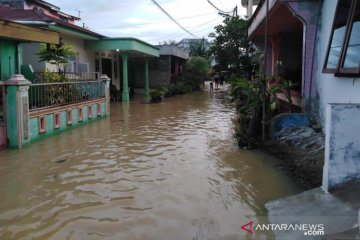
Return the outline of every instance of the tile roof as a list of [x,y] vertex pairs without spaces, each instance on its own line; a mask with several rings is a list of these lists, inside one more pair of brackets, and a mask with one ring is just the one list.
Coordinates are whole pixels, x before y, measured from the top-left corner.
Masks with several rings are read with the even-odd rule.
[[105,37],[102,35],[94,32],[85,28],[72,24],[63,21],[59,19],[46,15],[45,14],[35,10],[21,10],[6,6],[0,5],[0,15],[2,19],[12,21],[42,21],[46,23],[55,23],[60,26],[72,29],[83,33],[92,35],[100,38]]

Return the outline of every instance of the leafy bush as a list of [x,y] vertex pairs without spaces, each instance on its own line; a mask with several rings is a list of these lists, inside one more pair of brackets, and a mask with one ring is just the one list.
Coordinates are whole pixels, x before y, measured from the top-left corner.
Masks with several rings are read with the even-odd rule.
[[150,89],[150,102],[153,103],[159,102],[162,101],[162,97],[164,96],[163,89],[159,88],[154,88],[156,89]]
[[231,81],[232,96],[236,102],[238,115],[237,120],[237,124],[235,136],[237,139],[240,147],[245,147],[252,148],[256,146],[258,142],[261,133],[262,109],[263,100],[267,102],[267,94],[264,100],[263,92],[264,80],[260,78],[256,78],[252,80],[239,79],[234,76]]
[[210,66],[210,60],[202,57],[196,56],[198,57],[191,57],[186,64],[185,67],[184,73],[185,77],[185,82],[190,85],[193,90],[199,90],[201,85],[208,74]]

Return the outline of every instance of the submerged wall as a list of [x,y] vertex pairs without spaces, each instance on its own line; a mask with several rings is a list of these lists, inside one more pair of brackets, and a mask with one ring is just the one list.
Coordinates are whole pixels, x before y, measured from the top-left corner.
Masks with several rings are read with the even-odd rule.
[[48,110],[42,110],[30,112],[29,117],[29,128],[30,142],[33,141],[73,128],[77,126],[106,116],[106,99],[100,99],[87,102],[75,104],[68,105],[65,107],[52,108]]

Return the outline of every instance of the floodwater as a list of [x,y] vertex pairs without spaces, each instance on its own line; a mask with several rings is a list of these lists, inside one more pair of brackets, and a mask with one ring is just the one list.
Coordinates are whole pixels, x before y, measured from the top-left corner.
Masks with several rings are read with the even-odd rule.
[[267,239],[273,235],[247,233],[239,227],[250,221],[257,223],[266,221],[266,211],[263,206],[267,201],[293,194],[299,191],[291,179],[283,172],[277,168],[271,157],[261,152],[238,149],[233,134],[234,107],[223,99],[223,94],[203,92],[168,98],[157,104],[144,104],[136,100],[128,104],[116,103],[112,104],[110,117],[34,143],[22,150],[6,150],[1,152],[0,159],[0,239],[135,239],[194,240],[207,239]]

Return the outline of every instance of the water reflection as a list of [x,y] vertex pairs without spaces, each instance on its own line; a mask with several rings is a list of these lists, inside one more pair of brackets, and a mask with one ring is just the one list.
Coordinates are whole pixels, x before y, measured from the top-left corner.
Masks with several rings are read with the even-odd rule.
[[196,93],[167,99],[159,104],[141,104],[138,100],[128,104],[114,103],[111,108],[111,117],[35,143],[21,151],[3,151],[0,157],[0,239],[242,239],[246,234],[240,229],[240,225],[250,220],[263,221],[257,217],[266,215],[263,205],[266,201],[293,193],[298,191],[284,174],[280,174],[263,153],[239,150],[232,136],[233,132],[231,120],[234,116],[233,107],[221,100],[221,94]]

